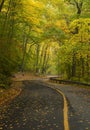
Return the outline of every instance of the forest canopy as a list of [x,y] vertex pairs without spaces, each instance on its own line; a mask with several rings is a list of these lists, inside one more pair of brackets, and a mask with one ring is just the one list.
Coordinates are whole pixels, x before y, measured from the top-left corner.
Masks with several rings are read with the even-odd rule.
[[0,85],[9,83],[9,77],[14,73],[20,71],[27,71],[41,75],[50,74],[48,75],[57,74],[64,79],[75,80],[77,81],[88,82],[90,81],[90,10],[89,6],[90,4],[90,0],[0,0]]

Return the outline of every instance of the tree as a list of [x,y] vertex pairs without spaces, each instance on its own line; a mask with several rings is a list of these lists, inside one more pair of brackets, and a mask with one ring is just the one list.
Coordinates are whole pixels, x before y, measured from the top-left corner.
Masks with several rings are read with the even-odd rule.
[[88,0],[56,0],[58,1],[52,0],[22,0],[24,1],[18,0],[1,0],[0,3],[0,73],[5,76],[8,77],[15,71],[21,70],[24,71],[31,71],[35,73],[45,74],[50,73],[57,73],[63,75],[63,78],[73,79],[75,78],[79,80],[81,79],[85,80],[89,80],[90,70],[89,72],[90,56],[89,48],[90,40],[89,42],[90,36],[89,31],[90,20],[89,16],[90,14],[89,7],[90,1]]
[[0,29],[1,27],[0,34],[0,71],[1,75],[0,78],[2,79],[3,76],[6,77],[4,81],[0,80],[1,84],[3,81],[4,83],[8,80],[5,80],[11,75],[13,71],[16,71],[18,65],[17,58],[18,54],[17,54],[18,52],[15,38],[14,35],[15,37],[16,23],[17,15],[19,8],[17,7],[20,7],[20,1],[13,1],[11,0],[7,1],[8,0],[4,1],[5,2],[1,4],[3,4],[1,8],[0,17]]
[[5,2],[5,0],[2,0],[0,4],[0,12],[1,12]]

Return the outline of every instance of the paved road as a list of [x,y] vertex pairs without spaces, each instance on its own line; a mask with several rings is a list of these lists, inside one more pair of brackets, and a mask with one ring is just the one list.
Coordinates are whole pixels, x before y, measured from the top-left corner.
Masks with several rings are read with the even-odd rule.
[[68,109],[69,109],[68,113],[69,123],[70,130],[90,130],[90,89],[81,88],[67,85],[63,85],[49,84],[38,80],[36,81],[24,81],[23,83],[24,85],[22,93],[16,98],[8,105],[0,107],[0,129],[3,130],[64,130],[64,126],[63,121],[64,117],[63,116],[63,99],[62,95],[61,95],[52,89],[50,88],[58,89],[63,92],[67,99],[68,105]]
[[63,117],[63,99],[62,95],[61,95],[52,89],[47,86],[49,85],[44,85],[38,81],[24,81],[23,83],[24,85],[22,93],[9,104],[4,106],[0,107],[0,130],[64,130]]
[[63,92],[67,99],[68,103],[68,107],[69,111],[68,115],[69,121],[70,130],[90,130],[90,89],[86,88],[78,87],[70,85],[64,85],[60,84],[62,85],[56,84],[52,84],[48,86],[50,86],[50,87],[61,90]]

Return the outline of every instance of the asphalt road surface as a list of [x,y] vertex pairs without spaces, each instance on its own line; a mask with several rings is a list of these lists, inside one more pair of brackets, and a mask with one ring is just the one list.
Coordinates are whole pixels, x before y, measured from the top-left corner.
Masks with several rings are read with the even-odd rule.
[[39,80],[34,80],[30,81],[23,81],[24,87],[23,85],[23,90],[19,96],[14,99],[11,103],[0,107],[0,130],[65,130],[64,123],[64,116],[63,112],[64,104],[64,100],[62,95],[55,90],[57,89],[61,91],[62,91],[65,96],[67,100],[68,106],[68,114],[69,126],[70,130],[90,130],[90,89],[66,85],[61,84],[61,85],[43,82]]
[[10,104],[0,107],[0,130],[64,130],[63,117],[63,97],[59,93],[45,85],[44,85],[38,81],[24,81],[23,83],[24,85],[23,90],[20,95],[13,100]]
[[55,88],[53,89],[58,89],[63,92],[67,99],[68,105],[68,114],[69,124],[70,130],[90,130],[90,88],[87,88],[86,86],[86,88],[82,86],[82,87],[70,85],[58,84],[54,84],[53,86],[53,83],[50,83],[50,87]]

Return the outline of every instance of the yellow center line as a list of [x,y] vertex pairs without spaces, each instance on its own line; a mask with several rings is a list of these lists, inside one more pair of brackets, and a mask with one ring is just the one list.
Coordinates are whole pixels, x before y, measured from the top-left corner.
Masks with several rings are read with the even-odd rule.
[[70,130],[69,126],[68,115],[68,108],[67,101],[65,95],[58,89],[54,89],[63,96],[64,102],[64,110],[63,108],[64,116],[64,130]]

